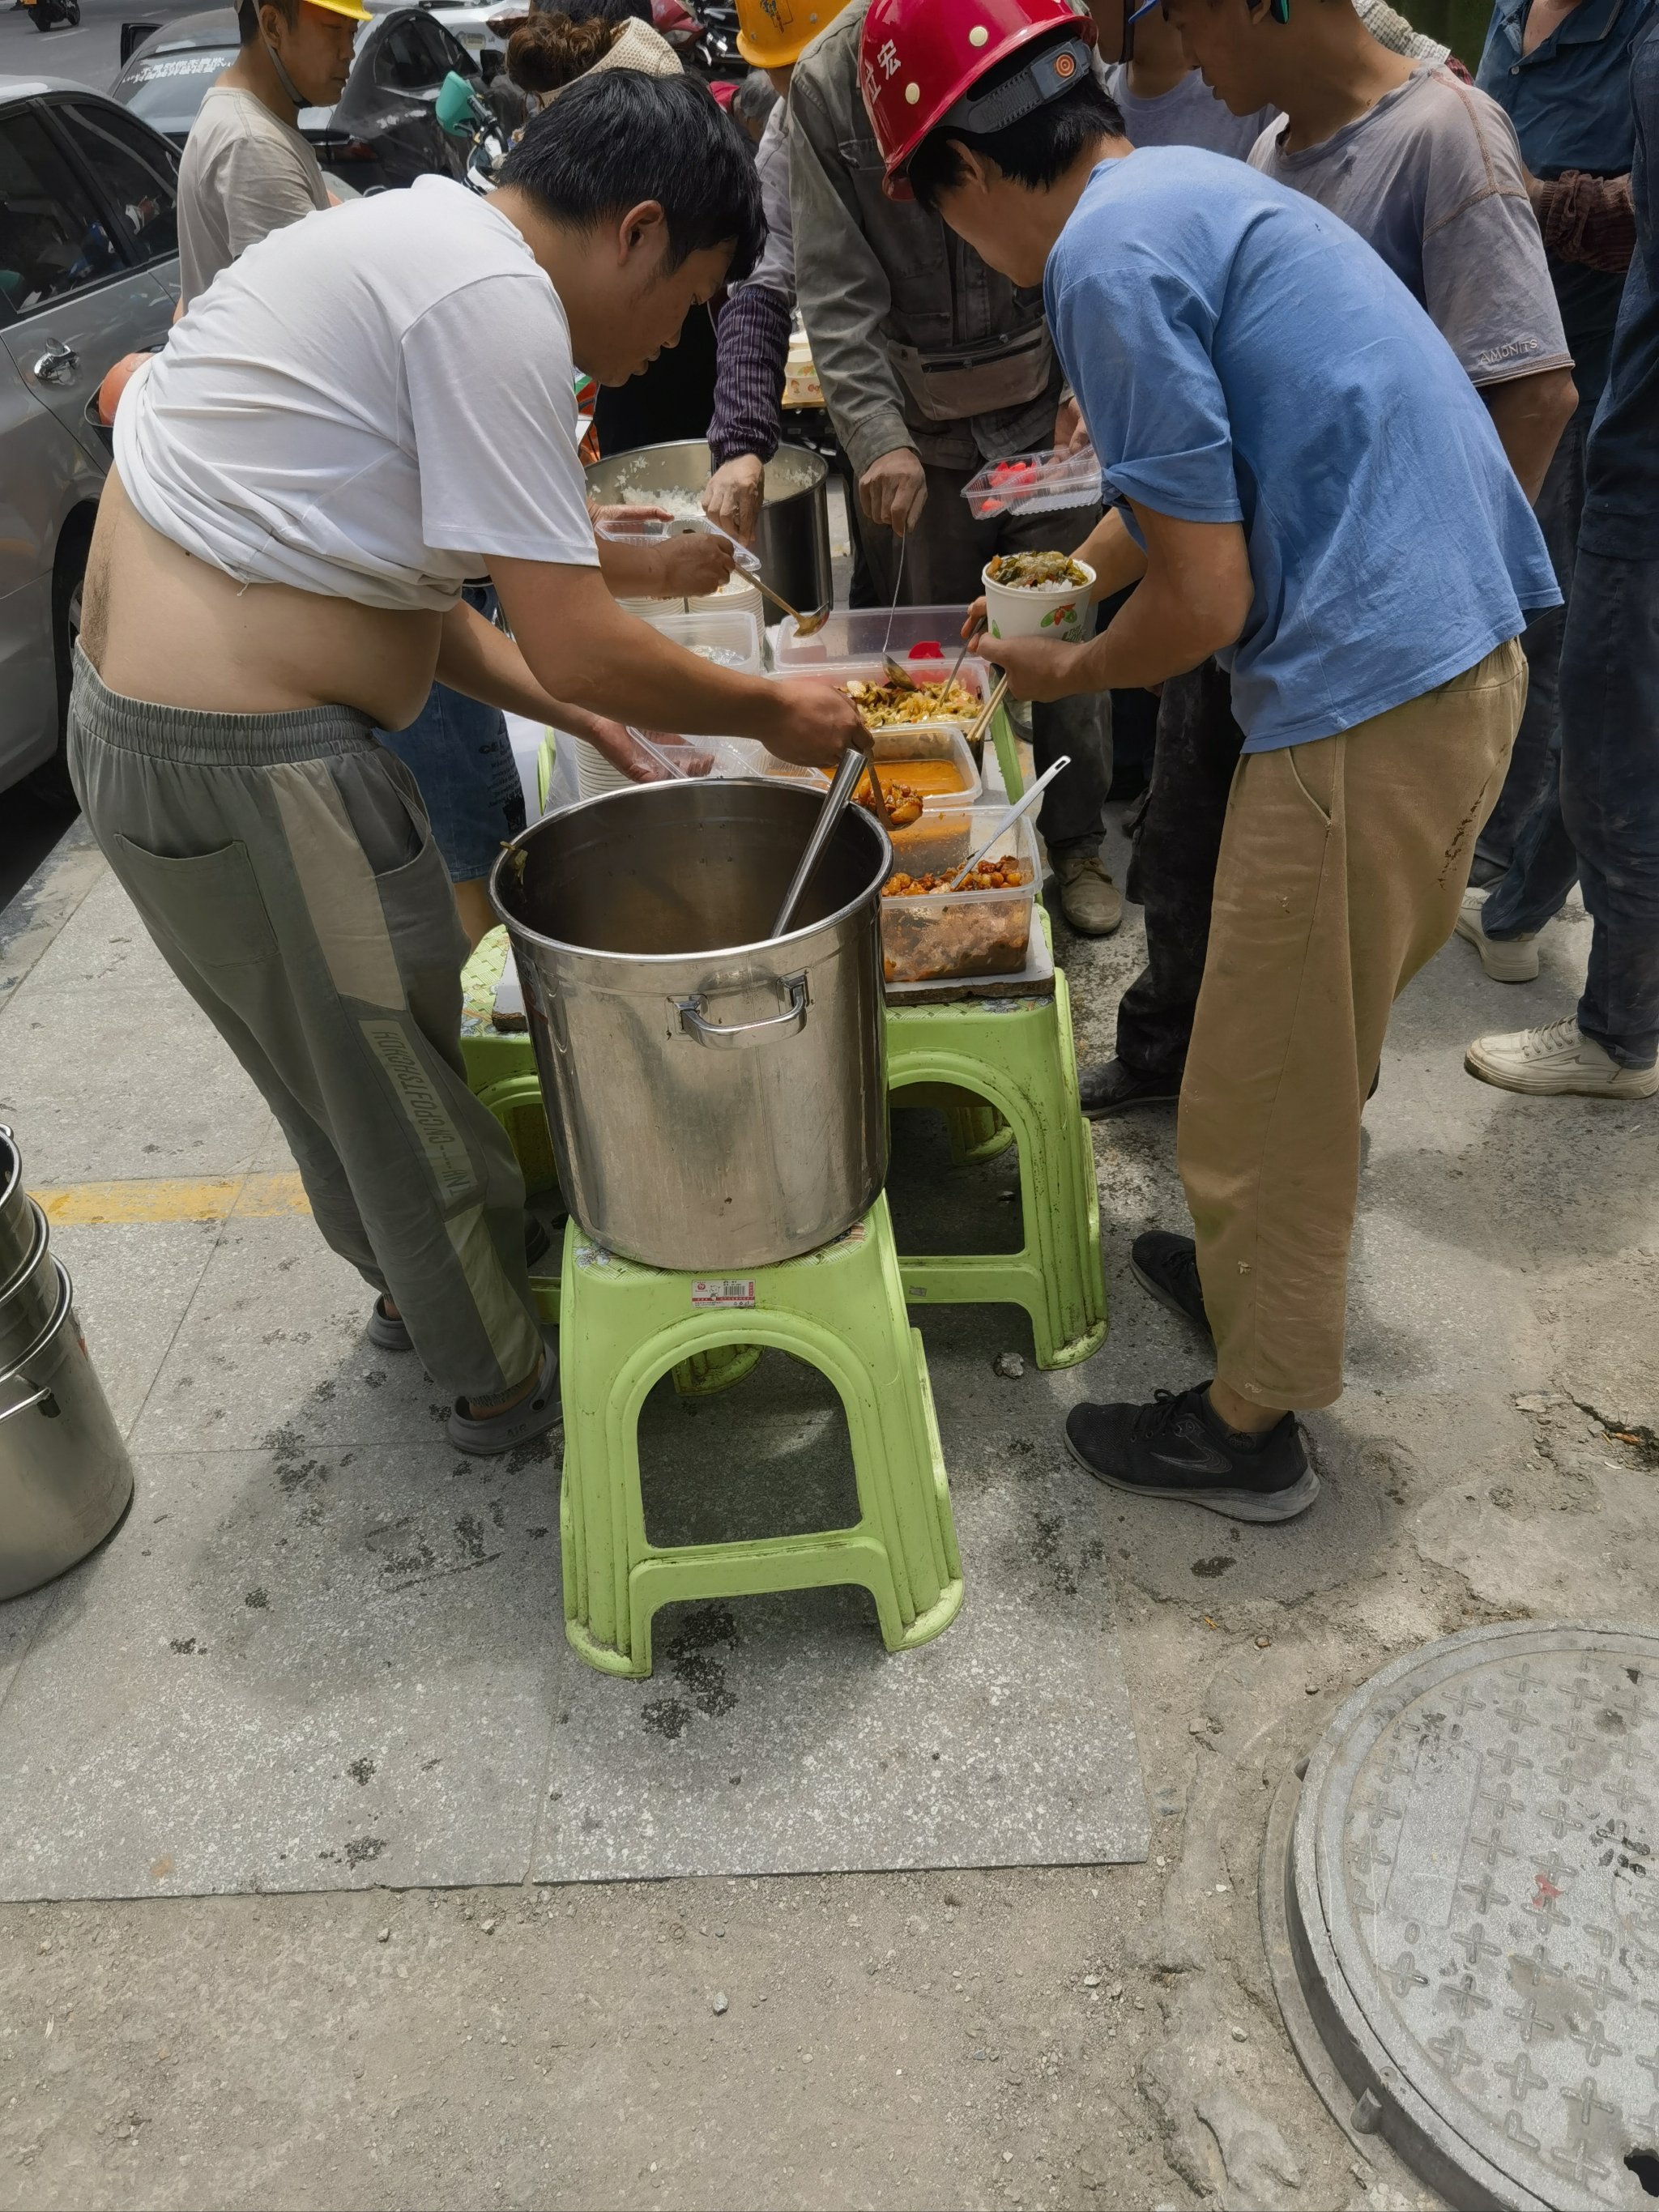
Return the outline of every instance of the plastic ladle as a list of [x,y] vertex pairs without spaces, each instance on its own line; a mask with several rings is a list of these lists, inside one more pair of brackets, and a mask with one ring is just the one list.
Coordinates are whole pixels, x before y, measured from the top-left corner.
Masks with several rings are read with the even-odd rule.
[[963,879],[991,851],[1010,828],[1031,808],[1045,789],[1070,763],[1071,756],[1060,756],[998,822],[990,836],[963,865],[946,889],[951,891],[957,890]]
[[797,908],[857,784],[870,762],[866,753],[850,745],[842,756],[804,854],[789,883],[771,933],[775,939],[788,933]]

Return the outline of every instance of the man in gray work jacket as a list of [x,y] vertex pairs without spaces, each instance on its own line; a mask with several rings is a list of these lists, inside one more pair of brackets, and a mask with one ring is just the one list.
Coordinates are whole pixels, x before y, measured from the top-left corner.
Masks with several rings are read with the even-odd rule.
[[[859,88],[857,66],[866,0],[853,0],[801,54],[790,88],[789,143],[798,300],[830,413],[857,477],[864,542],[878,589],[910,605],[963,605],[979,595],[982,565],[997,552],[1079,544],[1098,519],[1100,507],[975,521],[959,493],[985,462],[1052,445],[1062,382],[1036,289],[1018,290],[921,205],[884,197],[883,166]],[[1121,921],[1121,900],[1098,857],[1112,761],[1108,697],[1087,694],[1032,708],[1036,767],[1067,752],[1073,764],[1047,792],[1040,818],[1069,923],[1086,934],[1109,934]]]

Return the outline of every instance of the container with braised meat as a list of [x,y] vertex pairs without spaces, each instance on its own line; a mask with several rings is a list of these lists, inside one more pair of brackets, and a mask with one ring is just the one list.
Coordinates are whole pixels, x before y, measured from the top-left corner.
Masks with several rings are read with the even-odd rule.
[[1022,820],[1006,832],[957,890],[950,887],[956,874],[993,829],[1002,808],[988,806],[924,817],[908,852],[895,839],[896,870],[882,890],[880,915],[884,979],[898,985],[1017,973],[1026,967],[1037,874],[1037,848],[1028,822]]

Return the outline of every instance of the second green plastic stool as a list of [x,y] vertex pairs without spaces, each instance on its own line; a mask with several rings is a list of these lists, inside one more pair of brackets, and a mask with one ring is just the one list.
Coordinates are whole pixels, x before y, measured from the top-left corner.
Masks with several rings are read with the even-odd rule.
[[1040,998],[887,1007],[888,1086],[895,1105],[903,1106],[907,1090],[942,1086],[981,1098],[1010,1126],[1018,1144],[1024,1244],[1018,1253],[903,1255],[899,1263],[907,1296],[915,1304],[1018,1304],[1030,1317],[1037,1364],[1045,1370],[1068,1366],[1090,1358],[1105,1338],[1106,1309],[1099,1241],[1099,1212],[1092,1144],[1078,1103],[1077,1072],[1066,976],[1056,970],[1054,994]]

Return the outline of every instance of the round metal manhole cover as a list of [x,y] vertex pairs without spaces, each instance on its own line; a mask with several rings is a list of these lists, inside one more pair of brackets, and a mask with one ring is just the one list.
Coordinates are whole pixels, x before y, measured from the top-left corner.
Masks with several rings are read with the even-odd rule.
[[1306,2007],[1341,2080],[1325,2065],[1322,2082],[1350,2130],[1379,2132],[1455,2206],[1655,2208],[1659,2189],[1659,1635],[1615,1626],[1515,1622],[1450,1638],[1395,1663],[1348,1699],[1308,1765],[1284,1856],[1282,1899],[1263,1900],[1272,1950],[1275,1913]]

